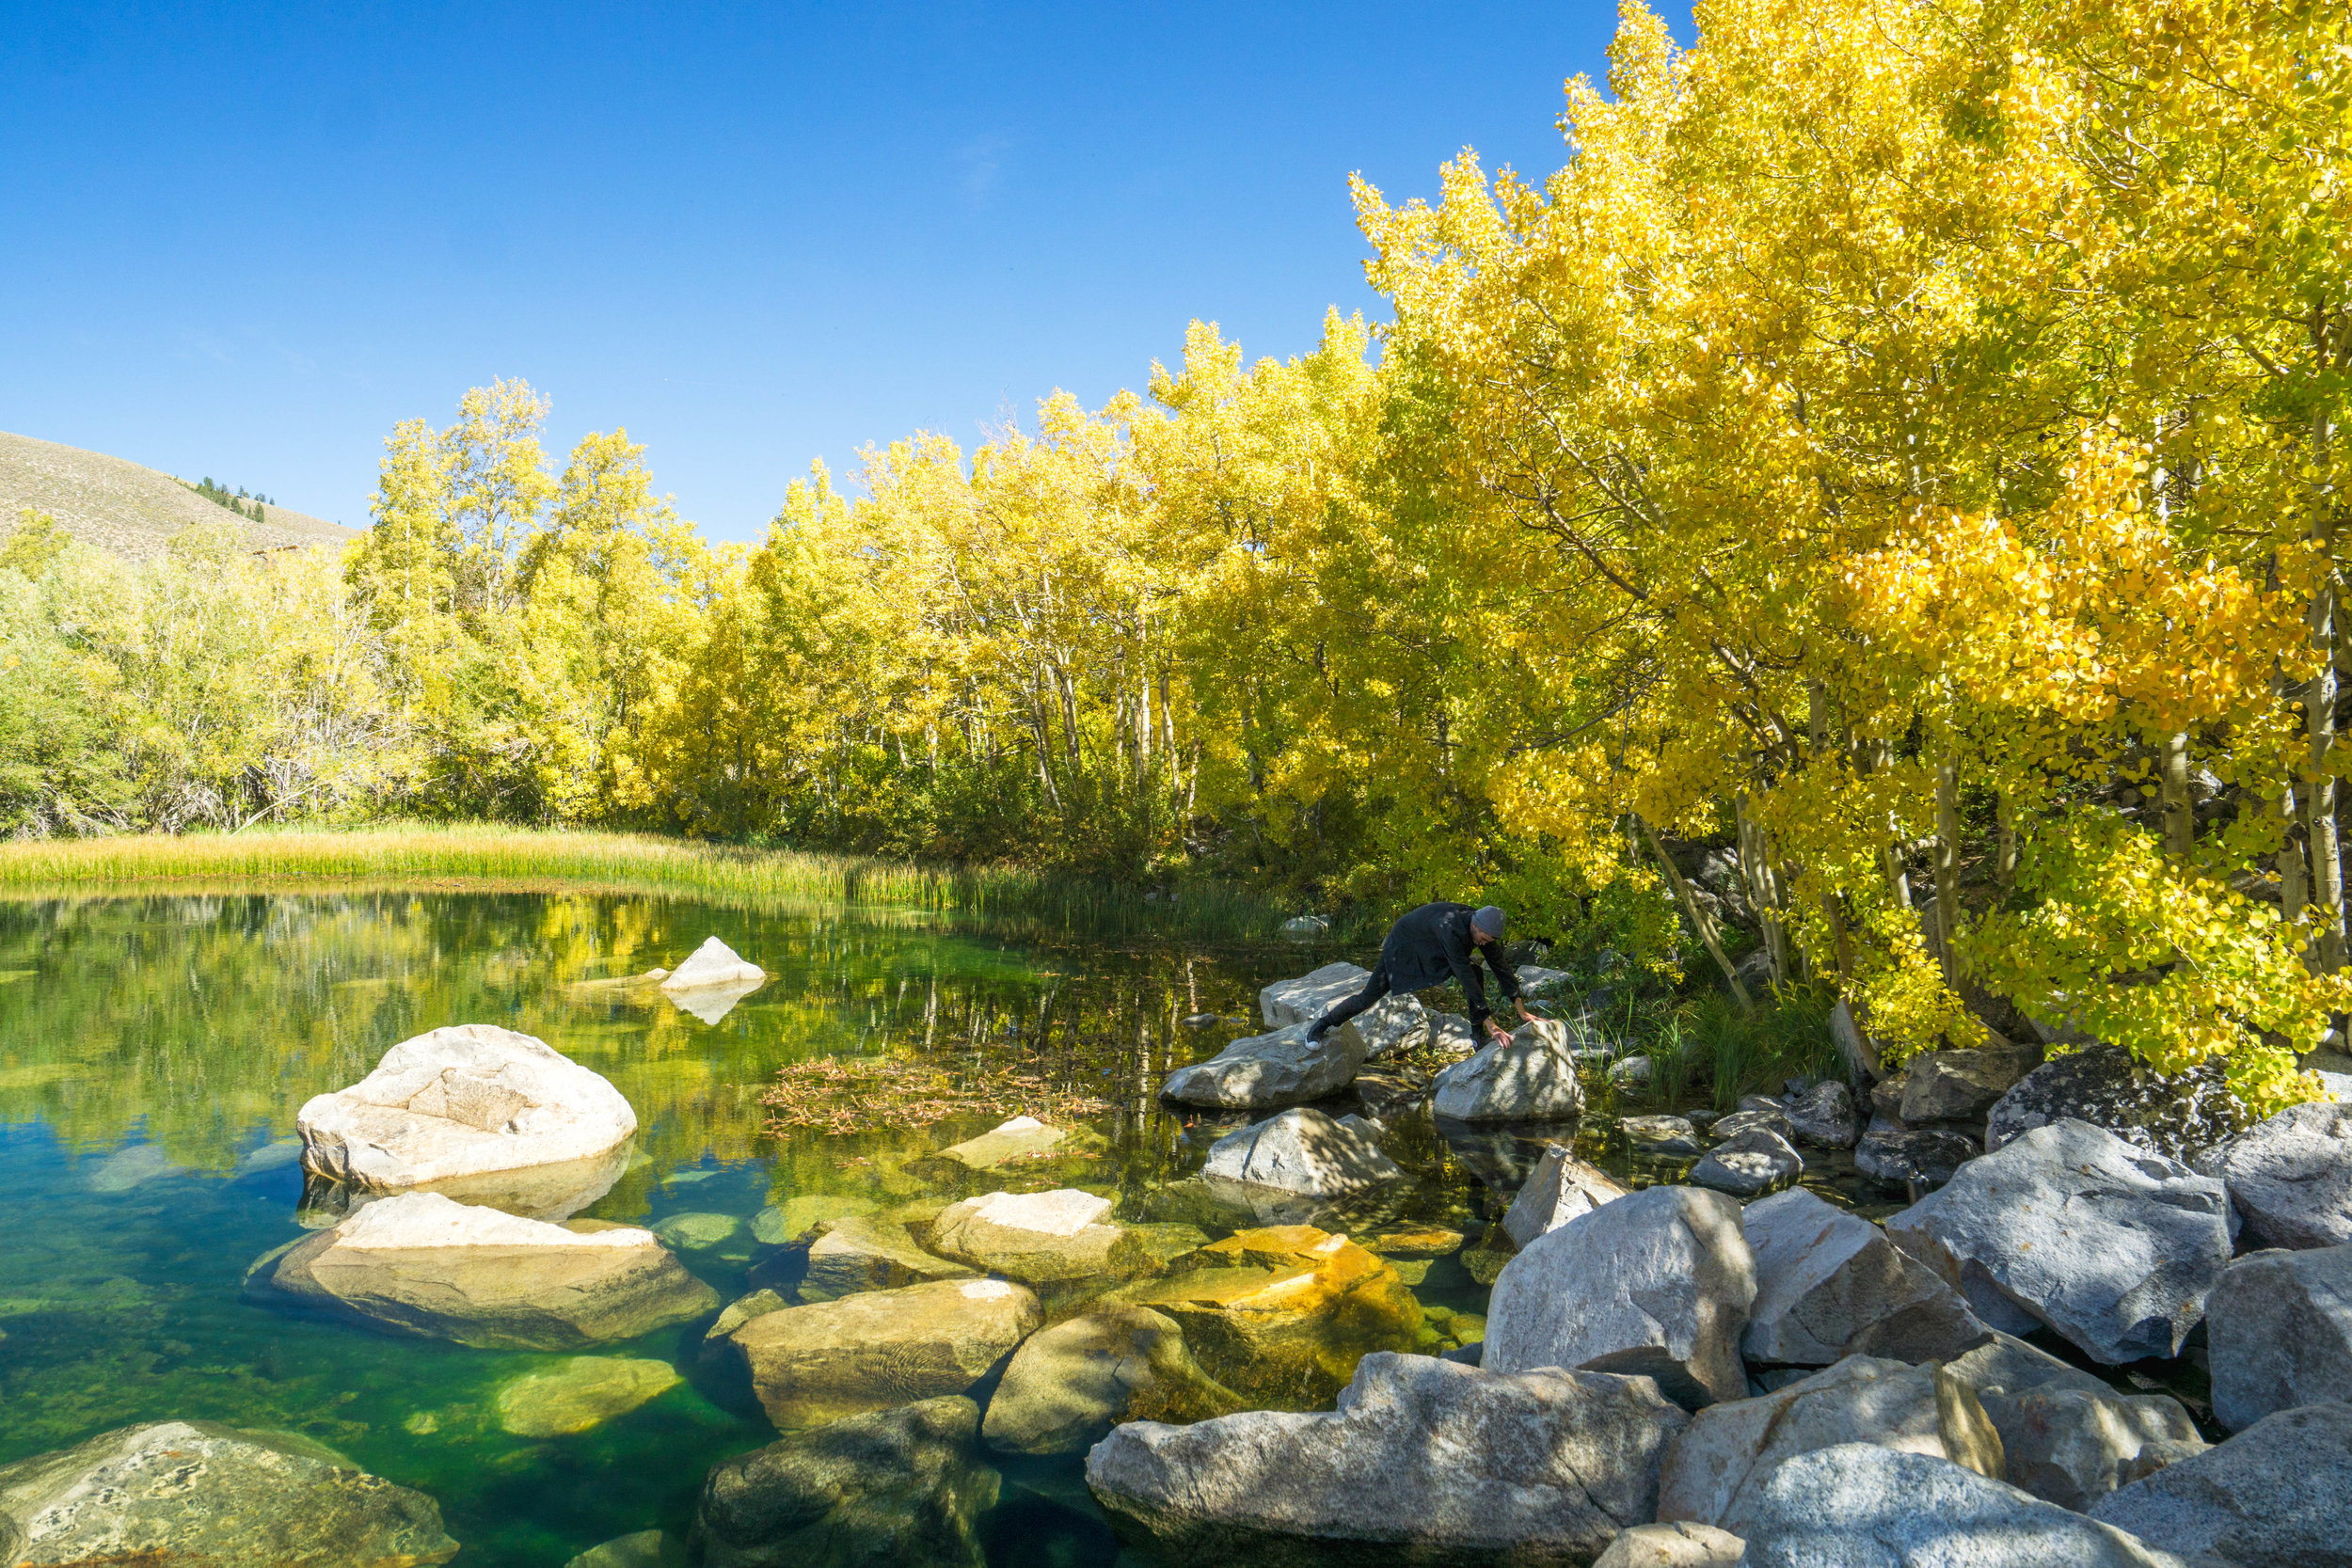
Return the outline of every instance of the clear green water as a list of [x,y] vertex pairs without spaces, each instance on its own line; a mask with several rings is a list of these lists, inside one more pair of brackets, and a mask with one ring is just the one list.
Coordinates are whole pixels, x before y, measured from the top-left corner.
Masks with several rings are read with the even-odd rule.
[[[771,1133],[759,1097],[781,1064],[818,1055],[898,1051],[1007,1062],[1120,1105],[1092,1122],[1108,1143],[1087,1184],[1118,1194],[1122,1218],[1190,1218],[1159,1211],[1169,1182],[1197,1168],[1218,1126],[1186,1123],[1154,1102],[1160,1077],[1248,1030],[1182,1026],[1194,1012],[1253,1017],[1257,987],[1329,957],[1310,951],[1028,944],[922,921],[825,912],[750,913],[680,900],[561,895],[379,894],[64,900],[0,905],[0,1456],[2,1464],[134,1422],[182,1418],[309,1433],[372,1471],[435,1496],[468,1566],[552,1568],[598,1541],[654,1527],[684,1533],[708,1465],[775,1437],[747,1391],[695,1365],[701,1324],[607,1351],[674,1361],[689,1380],[641,1408],[580,1434],[542,1441],[508,1435],[496,1418],[500,1386],[559,1356],[467,1349],[281,1314],[239,1299],[250,1261],[301,1234],[293,1118],[308,1097],[358,1080],[397,1041],[446,1022],[494,1022],[537,1036],[613,1081],[639,1113],[641,1163],[586,1213],[644,1225],[682,1212],[748,1215],[797,1193],[855,1193],[898,1200],[916,1187],[897,1166],[994,1125],[991,1116],[866,1134]],[[988,1527],[992,1563],[1106,1564],[1117,1553],[1073,1460],[1000,1463],[1007,1485]],[[713,933],[778,977],[713,1025],[650,993],[580,985],[675,962]],[[1420,1180],[1386,1201],[1392,1217],[1443,1221],[1475,1235],[1489,1213],[1477,1174],[1499,1151],[1449,1149],[1422,1119],[1402,1118],[1392,1141]],[[729,1300],[740,1292],[755,1250],[748,1233],[681,1259]],[[1448,1260],[1419,1290],[1424,1304],[1483,1312],[1486,1291]]]

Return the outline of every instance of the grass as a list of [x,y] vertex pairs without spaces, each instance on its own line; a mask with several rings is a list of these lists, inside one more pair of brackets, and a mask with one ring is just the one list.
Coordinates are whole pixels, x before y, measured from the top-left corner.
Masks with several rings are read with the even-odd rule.
[[917,910],[1013,922],[1037,929],[1095,936],[1176,934],[1239,940],[1271,937],[1282,914],[1246,891],[1214,883],[1183,887],[1173,897],[1105,880],[1060,877],[1014,867],[961,867],[792,850],[754,849],[644,834],[525,829],[507,825],[408,825],[342,831],[275,829],[233,834],[146,835],[0,844],[0,893],[167,891],[199,883],[409,883],[444,880],[510,886],[558,883],[639,893],[677,893],[739,903],[809,902]]
[[1754,1012],[1742,1012],[1727,994],[1711,993],[1686,1000],[1646,1019],[1627,1020],[1628,1050],[1649,1054],[1654,1067],[1646,1098],[1663,1104],[1682,1103],[1704,1085],[1717,1110],[1728,1113],[1744,1094],[1761,1092],[1778,1095],[1788,1078],[1840,1076],[1843,1070],[1826,1019],[1834,998],[1808,988],[1791,985],[1759,1000]]

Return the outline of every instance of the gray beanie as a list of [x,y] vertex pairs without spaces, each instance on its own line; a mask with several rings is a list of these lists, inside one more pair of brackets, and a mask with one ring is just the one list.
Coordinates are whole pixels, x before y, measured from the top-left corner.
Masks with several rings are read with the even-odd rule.
[[1506,918],[1503,911],[1496,906],[1489,905],[1477,910],[1471,918],[1471,926],[1475,931],[1493,939],[1501,939],[1505,928]]

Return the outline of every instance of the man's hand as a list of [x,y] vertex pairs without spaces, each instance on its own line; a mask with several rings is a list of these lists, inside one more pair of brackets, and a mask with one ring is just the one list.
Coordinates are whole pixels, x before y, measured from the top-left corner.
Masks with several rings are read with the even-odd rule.
[[1541,1017],[1540,1013],[1531,1012],[1524,1001],[1515,999],[1515,1005],[1519,1018],[1522,1022],[1531,1022],[1539,1021]]
[[1486,1022],[1486,1027],[1494,1041],[1499,1044],[1508,1043],[1510,1037],[1509,1033],[1490,1016]]

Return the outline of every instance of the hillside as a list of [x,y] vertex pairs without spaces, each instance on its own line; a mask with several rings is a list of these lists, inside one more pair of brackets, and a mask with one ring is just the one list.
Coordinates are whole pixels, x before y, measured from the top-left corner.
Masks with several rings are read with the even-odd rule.
[[[186,488],[169,475],[120,458],[11,434],[0,433],[0,522],[12,527],[23,506],[51,514],[72,535],[130,561],[144,561],[162,554],[167,537],[193,524],[238,520],[227,510]],[[241,521],[253,548],[340,542],[357,536],[357,531],[288,509],[268,505],[262,522]]]

